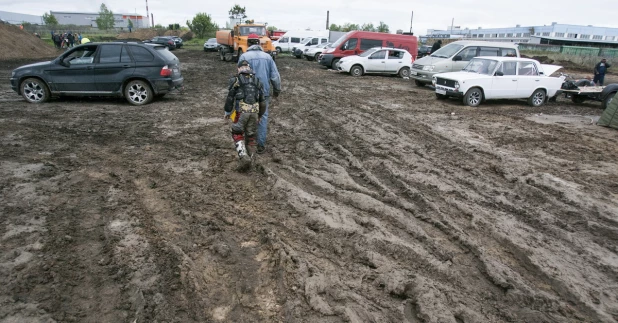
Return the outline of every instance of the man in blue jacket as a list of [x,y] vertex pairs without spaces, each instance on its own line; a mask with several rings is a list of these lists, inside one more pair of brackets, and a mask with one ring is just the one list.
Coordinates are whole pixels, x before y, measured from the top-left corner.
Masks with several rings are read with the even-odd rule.
[[257,128],[257,153],[260,154],[264,153],[266,148],[267,125],[269,112],[268,108],[270,101],[270,87],[272,84],[273,90],[272,96],[276,99],[281,91],[281,81],[279,72],[272,57],[263,51],[260,45],[253,45],[248,48],[246,53],[242,54],[239,58],[239,68],[241,62],[248,61],[251,67],[256,76],[263,85],[266,107]]
[[607,70],[611,65],[608,64],[605,58],[603,58],[600,62],[596,64],[594,71],[594,78],[593,83],[600,85],[598,86],[603,86],[604,80],[605,75]]

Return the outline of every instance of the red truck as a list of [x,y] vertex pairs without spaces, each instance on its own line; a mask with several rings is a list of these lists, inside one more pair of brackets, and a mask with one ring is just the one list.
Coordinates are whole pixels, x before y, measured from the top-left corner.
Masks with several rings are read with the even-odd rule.
[[389,47],[403,49],[409,52],[415,60],[418,53],[418,41],[416,37],[410,34],[393,34],[376,32],[358,31],[351,31],[340,38],[322,53],[319,57],[319,62],[321,65],[336,69],[336,65],[339,60],[344,57],[354,55],[358,55],[368,49],[376,47]]
[[269,38],[273,41],[277,40],[283,35],[287,32],[285,31],[275,30],[277,31],[269,31]]

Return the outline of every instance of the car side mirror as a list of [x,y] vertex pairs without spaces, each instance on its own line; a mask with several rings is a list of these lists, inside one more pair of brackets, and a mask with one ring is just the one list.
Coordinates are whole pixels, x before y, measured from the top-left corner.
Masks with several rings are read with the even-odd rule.
[[504,76],[504,73],[499,71],[498,71],[494,74],[497,76]]
[[461,58],[463,57],[458,55],[454,57],[453,60],[454,61],[460,61],[464,60]]

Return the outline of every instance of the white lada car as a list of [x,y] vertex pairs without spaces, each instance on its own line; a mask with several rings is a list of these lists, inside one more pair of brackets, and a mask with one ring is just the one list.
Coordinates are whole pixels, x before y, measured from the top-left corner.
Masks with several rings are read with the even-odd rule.
[[445,99],[449,97],[463,98],[463,103],[469,106],[477,106],[486,99],[527,99],[529,105],[536,107],[543,105],[547,100],[555,95],[560,89],[565,77],[551,77],[550,75],[562,67],[561,66],[540,64],[537,60],[514,57],[479,57],[471,59],[462,71],[435,74],[432,80],[435,90],[437,99]]

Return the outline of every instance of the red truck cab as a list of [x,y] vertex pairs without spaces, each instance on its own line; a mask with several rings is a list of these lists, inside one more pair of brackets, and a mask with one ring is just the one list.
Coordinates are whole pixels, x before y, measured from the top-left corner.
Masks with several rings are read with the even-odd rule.
[[404,49],[410,53],[414,59],[416,59],[418,47],[418,42],[416,37],[410,34],[393,34],[376,32],[358,31],[351,31],[340,38],[322,53],[319,58],[319,62],[321,65],[336,69],[336,65],[339,60],[344,57],[354,55],[358,55],[368,49],[375,47],[390,47]]

